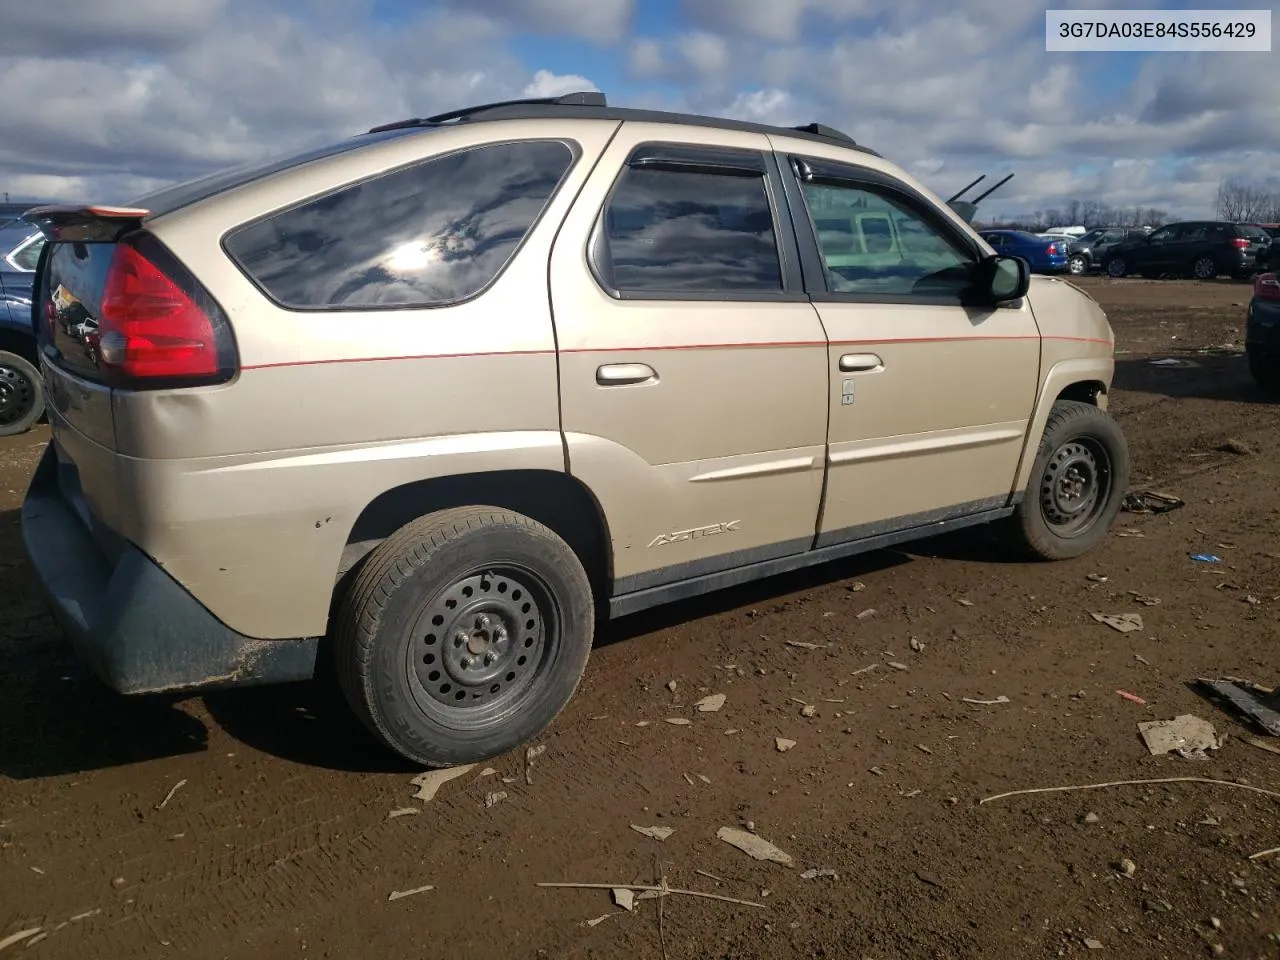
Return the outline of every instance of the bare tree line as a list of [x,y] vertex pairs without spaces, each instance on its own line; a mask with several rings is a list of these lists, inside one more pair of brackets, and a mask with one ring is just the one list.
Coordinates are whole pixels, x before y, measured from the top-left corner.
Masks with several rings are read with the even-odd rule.
[[1007,229],[1020,229],[1032,232],[1041,232],[1052,227],[1082,226],[1088,229],[1103,227],[1155,227],[1171,221],[1167,211],[1156,208],[1138,206],[1130,207],[1117,207],[1095,200],[1073,200],[1063,206],[1035,211],[1031,213],[993,218],[987,225]]
[[1215,205],[1219,219],[1235,222],[1274,223],[1280,222],[1280,192],[1239,178],[1229,177],[1220,182]]

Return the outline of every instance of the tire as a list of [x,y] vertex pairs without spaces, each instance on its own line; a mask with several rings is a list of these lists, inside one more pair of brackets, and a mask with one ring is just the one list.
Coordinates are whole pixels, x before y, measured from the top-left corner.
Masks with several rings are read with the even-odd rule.
[[[1125,436],[1111,416],[1089,403],[1059,400],[1051,409],[1025,494],[1009,523],[1012,545],[1020,552],[1038,560],[1065,560],[1080,556],[1096,548],[1105,538],[1120,508],[1130,475],[1130,457]],[[1085,481],[1083,490],[1074,498],[1061,486],[1071,478]]]
[[338,678],[348,703],[364,724],[391,749],[421,767],[441,767],[476,762],[507,752],[543,732],[572,698],[585,669],[594,636],[595,612],[589,579],[573,550],[550,529],[525,516],[495,507],[479,506],[445,510],[422,517],[400,529],[372,552],[339,604],[333,638]]
[[1248,351],[1248,363],[1251,376],[1259,388],[1267,394],[1275,394],[1280,393],[1280,365],[1274,355],[1266,355],[1253,351]]
[[26,432],[39,421],[44,412],[44,397],[43,382],[39,370],[30,362],[20,355],[6,351],[0,351],[0,437],[16,435]]
[[1088,272],[1089,267],[1089,263],[1087,258],[1081,255],[1073,255],[1068,259],[1067,271],[1070,275],[1075,276],[1083,275]]
[[1128,267],[1126,261],[1120,257],[1116,257],[1107,261],[1105,268],[1108,275],[1113,278],[1122,278],[1128,275]]
[[1195,279],[1203,281],[1215,279],[1219,273],[1219,269],[1217,264],[1213,257],[1209,256],[1201,256],[1192,263],[1190,269],[1191,274]]

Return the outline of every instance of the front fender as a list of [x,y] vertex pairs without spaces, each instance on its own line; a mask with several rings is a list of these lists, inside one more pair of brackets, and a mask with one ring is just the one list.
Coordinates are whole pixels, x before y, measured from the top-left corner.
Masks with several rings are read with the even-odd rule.
[[1053,404],[1069,388],[1077,384],[1094,384],[1099,386],[1095,403],[1105,411],[1108,405],[1108,392],[1114,375],[1115,357],[1109,354],[1060,360],[1051,366],[1040,387],[1015,481],[1014,493],[1024,491],[1028,484],[1041,438]]

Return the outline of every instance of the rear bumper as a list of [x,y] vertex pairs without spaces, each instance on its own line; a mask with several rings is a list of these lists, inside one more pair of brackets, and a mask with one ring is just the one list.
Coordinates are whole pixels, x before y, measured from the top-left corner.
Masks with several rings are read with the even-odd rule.
[[113,559],[106,556],[59,488],[57,459],[51,443],[40,461],[21,511],[21,526],[26,549],[55,614],[82,659],[115,691],[128,694],[255,685],[308,679],[314,674],[318,639],[258,640],[241,635],[223,624],[165,571],[130,543],[122,542]]
[[1247,312],[1245,343],[1246,347],[1255,352],[1276,356],[1280,356],[1280,300],[1261,300],[1256,297],[1251,302]]

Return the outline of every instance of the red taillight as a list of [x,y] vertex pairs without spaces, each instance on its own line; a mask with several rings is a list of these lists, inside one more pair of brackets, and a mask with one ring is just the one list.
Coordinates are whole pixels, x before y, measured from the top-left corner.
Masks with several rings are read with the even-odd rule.
[[1055,242],[1049,244],[1047,248],[1047,253],[1051,255],[1056,255],[1059,251],[1059,245]]
[[97,328],[92,337],[104,368],[129,379],[175,379],[211,377],[219,373],[218,341],[213,321],[177,283],[133,246],[123,242],[115,249],[104,288]]
[[1275,273],[1266,273],[1257,277],[1254,286],[1254,294],[1258,299],[1280,300],[1280,281]]
[[1246,249],[1250,246],[1250,239],[1243,237],[1235,237],[1231,239],[1231,244],[1236,248],[1241,250]]

